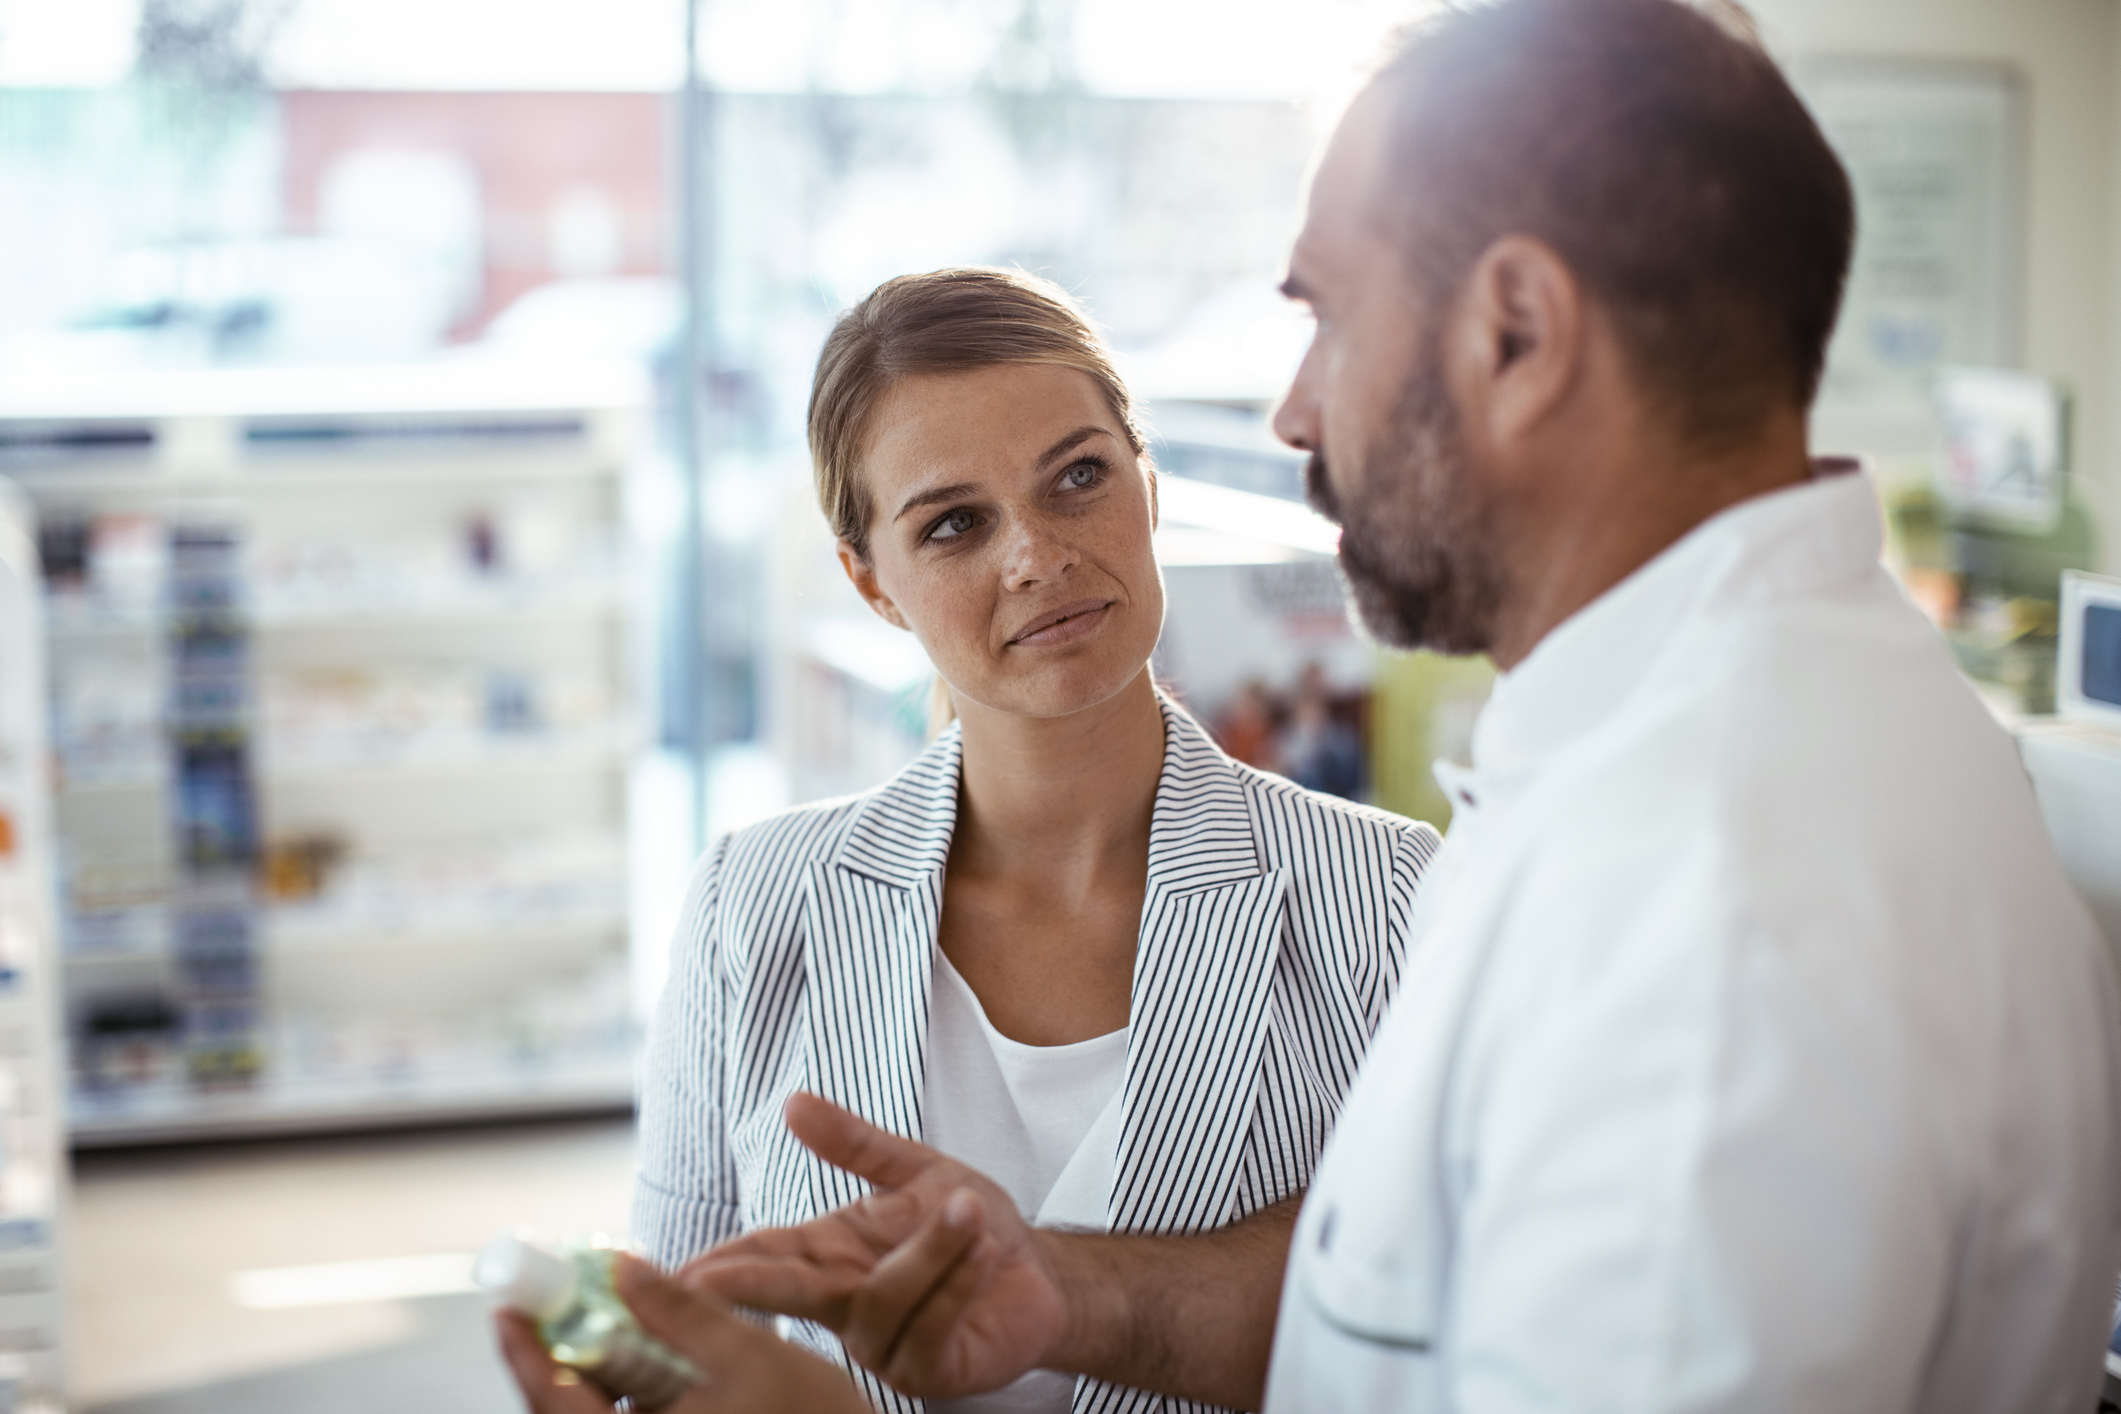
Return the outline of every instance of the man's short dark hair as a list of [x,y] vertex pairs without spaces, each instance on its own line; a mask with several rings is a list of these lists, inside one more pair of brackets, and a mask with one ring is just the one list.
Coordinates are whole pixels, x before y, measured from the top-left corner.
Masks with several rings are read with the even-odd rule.
[[1608,316],[1643,386],[1671,409],[1684,433],[1706,441],[1744,434],[1777,406],[1808,407],[1817,389],[1854,242],[1854,206],[1848,178],[1819,129],[1774,63],[1752,40],[1679,0],[1494,0],[1461,5],[1410,31],[1376,80],[1393,112],[1386,219],[1400,231],[1425,295],[1439,305],[1452,297],[1482,251],[1505,234],[1529,235],[1553,247]]

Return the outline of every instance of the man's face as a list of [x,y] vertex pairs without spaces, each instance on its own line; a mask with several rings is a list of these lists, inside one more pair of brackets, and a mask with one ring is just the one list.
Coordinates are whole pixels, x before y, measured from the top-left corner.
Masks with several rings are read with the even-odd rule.
[[1335,134],[1313,183],[1306,223],[1292,255],[1286,293],[1309,304],[1317,322],[1313,342],[1273,422],[1282,440],[1312,453],[1305,478],[1312,505],[1342,526],[1339,561],[1355,605],[1369,632],[1386,645],[1468,655],[1490,648],[1502,589],[1489,504],[1467,447],[1442,357],[1445,310],[1425,307],[1408,258],[1390,230],[1383,100],[1373,90],[1357,100]]

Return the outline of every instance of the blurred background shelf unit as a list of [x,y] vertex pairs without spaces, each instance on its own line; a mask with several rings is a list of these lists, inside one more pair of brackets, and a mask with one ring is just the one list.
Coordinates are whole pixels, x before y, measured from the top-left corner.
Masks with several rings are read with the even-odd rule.
[[49,821],[45,683],[34,513],[19,490],[0,480],[0,1410],[58,1411],[64,1380],[65,1331],[59,1278],[67,1154],[60,1097],[65,1061],[60,1019]]
[[648,391],[633,367],[527,368],[445,363],[392,369],[174,371],[0,394],[0,464],[37,502],[51,684],[72,1139],[78,1146],[627,1104],[637,1025],[629,975],[627,787],[638,736],[633,617],[640,577],[625,550],[626,487]]

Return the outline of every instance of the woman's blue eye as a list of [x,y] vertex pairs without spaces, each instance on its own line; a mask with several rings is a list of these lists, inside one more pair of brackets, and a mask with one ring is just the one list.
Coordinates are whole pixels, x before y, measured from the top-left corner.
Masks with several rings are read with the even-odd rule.
[[927,537],[931,540],[942,540],[957,537],[966,533],[976,525],[976,516],[970,510],[958,509],[945,515],[931,529]]
[[1070,468],[1064,475],[1067,484],[1077,489],[1082,489],[1092,485],[1098,480],[1103,470],[1099,464],[1089,461],[1085,461]]

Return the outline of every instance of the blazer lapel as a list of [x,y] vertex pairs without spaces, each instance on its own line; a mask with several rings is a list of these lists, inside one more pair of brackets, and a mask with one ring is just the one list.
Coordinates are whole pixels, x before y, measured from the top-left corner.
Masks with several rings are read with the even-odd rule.
[[1122,1123],[1109,1216],[1114,1231],[1193,1231],[1219,1226],[1230,1218],[1246,1139],[1254,1115],[1258,1074],[1282,929],[1287,874],[1260,868],[1250,812],[1236,768],[1184,711],[1165,701],[1166,751],[1152,822],[1149,879],[1135,968]]
[[[920,1139],[925,1047],[934,947],[939,933],[942,875],[954,826],[960,762],[959,732],[953,727],[866,808],[830,859],[811,866],[806,905],[804,949],[809,1001],[804,1087],[905,1138]],[[823,1213],[864,1196],[869,1185],[804,1151],[815,1213]]]

